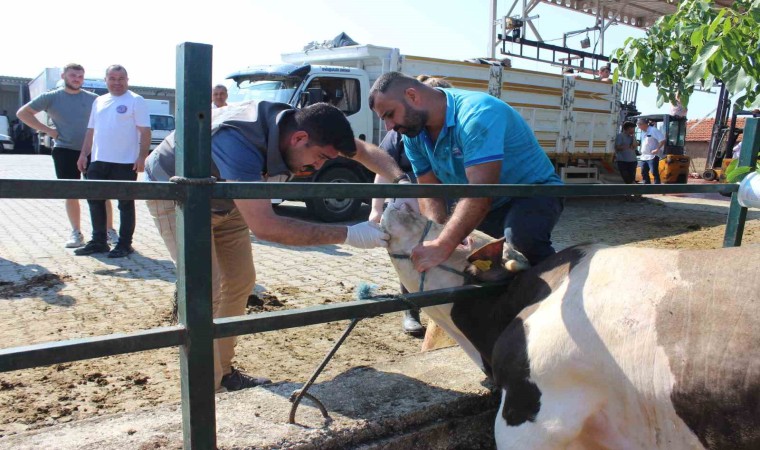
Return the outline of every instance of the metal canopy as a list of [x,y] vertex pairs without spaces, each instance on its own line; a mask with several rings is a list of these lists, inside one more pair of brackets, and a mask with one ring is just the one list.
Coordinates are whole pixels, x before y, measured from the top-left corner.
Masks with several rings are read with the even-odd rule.
[[[615,20],[619,23],[642,29],[646,29],[652,26],[656,20],[665,15],[675,13],[679,2],[671,0],[632,0],[628,1],[608,0],[575,0],[571,1],[565,0],[541,0],[540,3],[545,3],[583,13],[597,17],[600,10],[605,20]],[[716,7],[729,7],[734,1],[724,0],[715,0]]]

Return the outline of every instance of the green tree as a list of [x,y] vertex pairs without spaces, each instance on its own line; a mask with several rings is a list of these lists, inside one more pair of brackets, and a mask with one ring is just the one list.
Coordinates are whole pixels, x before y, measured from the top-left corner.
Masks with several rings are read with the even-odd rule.
[[677,94],[685,107],[697,83],[710,88],[716,80],[723,82],[738,108],[748,108],[759,100],[758,83],[760,79],[760,38],[760,0],[737,0],[728,8],[717,8],[712,0],[682,0],[674,14],[661,17],[647,32],[645,38],[628,38],[623,47],[616,50],[612,56],[619,61],[614,76],[615,81],[619,76],[639,81],[645,86],[655,84],[658,90],[657,107],[667,101],[674,102]]

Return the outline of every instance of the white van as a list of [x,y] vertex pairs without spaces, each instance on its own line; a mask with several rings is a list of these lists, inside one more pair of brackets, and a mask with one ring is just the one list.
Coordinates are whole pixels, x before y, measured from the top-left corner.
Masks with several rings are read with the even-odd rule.
[[15,147],[14,143],[11,137],[11,130],[9,121],[8,117],[4,115],[0,115],[0,153],[13,151]]

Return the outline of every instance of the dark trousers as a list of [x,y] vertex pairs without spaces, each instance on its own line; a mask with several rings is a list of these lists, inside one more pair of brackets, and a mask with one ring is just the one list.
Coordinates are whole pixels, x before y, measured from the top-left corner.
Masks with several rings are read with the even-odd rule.
[[659,163],[660,159],[659,156],[655,156],[652,160],[644,160],[640,161],[641,173],[644,184],[650,184],[651,182],[649,176],[650,170],[654,179],[654,184],[661,184],[660,176],[659,171]]
[[635,182],[635,177],[637,165],[637,161],[617,161],[617,165],[621,176],[625,184],[631,184]]
[[535,265],[556,252],[551,243],[551,233],[559,218],[564,208],[564,199],[552,197],[515,197],[502,206],[490,212],[477,228],[479,230],[496,238],[504,236],[511,245],[528,259],[531,265]]
[[[133,169],[133,164],[125,164],[95,161],[87,169],[86,176],[87,180],[111,180],[136,181],[138,175]],[[120,216],[119,245],[131,245],[136,223],[135,208],[134,200],[118,200]],[[105,200],[92,199],[88,200],[93,231],[92,241],[105,244],[107,240],[107,232],[106,228],[107,222]]]

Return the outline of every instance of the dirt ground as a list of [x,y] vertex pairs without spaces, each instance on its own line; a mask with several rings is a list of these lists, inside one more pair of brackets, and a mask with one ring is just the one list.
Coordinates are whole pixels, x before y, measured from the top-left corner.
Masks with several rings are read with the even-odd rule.
[[[0,436],[59,423],[180,401],[179,368],[176,348],[159,350],[0,374]],[[619,199],[575,199],[568,202],[566,210],[554,233],[557,247],[591,241],[619,245],[629,245],[665,248],[716,248],[721,246],[724,230],[725,216],[720,208],[683,209],[670,207],[656,199],[634,203],[624,202]],[[305,381],[340,335],[347,323],[332,323],[242,337],[238,345],[236,365],[246,372],[271,378],[275,381]],[[365,320],[359,324],[319,380],[333,377],[352,367],[391,360],[414,354],[419,348],[420,340],[406,336],[400,330],[400,313]],[[279,310],[355,299],[354,284],[336,279],[334,274],[325,274],[316,284],[305,285],[294,278],[293,284],[272,285],[252,299],[249,313]],[[0,297],[39,297],[57,285],[75,282],[65,272],[28,280],[23,284],[5,283],[0,286]],[[104,311],[102,317],[90,318],[106,323],[101,330],[87,330],[88,335],[102,334],[109,329],[130,329],[135,317],[127,310],[116,307]],[[171,305],[166,301],[140,318],[140,329],[170,325]],[[760,218],[747,222],[744,237],[744,244],[760,243]],[[61,327],[49,333],[45,340],[72,338],[72,330]],[[396,287],[386,281],[375,293],[393,293]],[[158,294],[167,295],[169,288],[164,285]],[[320,295],[320,290],[330,290],[331,296]],[[387,259],[375,263],[389,267]]]

